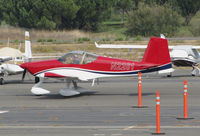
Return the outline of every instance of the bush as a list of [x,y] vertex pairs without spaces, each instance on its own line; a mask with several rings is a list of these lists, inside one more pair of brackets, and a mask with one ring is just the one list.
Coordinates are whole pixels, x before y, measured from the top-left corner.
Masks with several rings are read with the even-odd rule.
[[189,28],[190,32],[195,36],[200,36],[200,10],[192,20],[191,20]]
[[106,37],[108,38],[102,38],[101,42],[102,41],[110,41],[110,38]]
[[46,39],[38,39],[37,42],[46,42]]
[[123,37],[119,37],[115,38],[115,41],[123,41],[124,40]]
[[152,7],[148,5],[141,4],[138,9],[138,10],[133,11],[130,15],[128,19],[127,26],[128,30],[126,32],[128,35],[135,36],[139,35],[144,36],[159,36],[161,32],[162,33],[168,36],[172,36],[180,26],[181,24],[181,20],[180,22],[181,17],[177,12],[173,11],[170,7],[166,6],[161,6],[155,5]]
[[198,25],[193,25],[189,27],[191,28],[189,28],[191,33],[195,36],[200,36],[200,24]]
[[137,36],[133,39],[136,41],[141,41],[142,39],[142,37],[138,35],[139,36]]
[[85,42],[90,41],[90,39],[86,37],[81,37],[83,38],[78,38],[78,42],[81,43]]
[[177,37],[193,37],[193,35],[188,26],[182,26],[184,27],[180,27],[177,31],[175,35]]
[[56,42],[56,39],[48,38],[50,39],[38,39],[37,42],[42,42],[40,43],[49,42]]
[[49,38],[51,39],[47,39],[46,42],[56,42],[56,39],[55,39]]

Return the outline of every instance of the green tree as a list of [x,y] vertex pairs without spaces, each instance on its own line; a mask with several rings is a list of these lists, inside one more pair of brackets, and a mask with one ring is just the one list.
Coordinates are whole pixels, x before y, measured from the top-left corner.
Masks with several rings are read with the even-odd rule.
[[74,0],[33,0],[4,0],[0,0],[0,10],[2,11],[3,19],[9,24],[13,26],[17,26],[29,28],[49,29],[49,30],[57,28],[67,28],[71,27],[71,23],[76,16],[76,14],[79,8],[74,2]]
[[131,0],[118,0],[117,3],[117,8],[119,8],[121,10],[122,14],[122,21],[124,24],[124,19],[125,13],[128,17],[129,16],[129,12],[138,8],[139,0],[133,0],[135,1]]
[[101,22],[104,20],[104,16],[108,11],[110,5],[108,4],[114,2],[111,0],[105,1],[107,0],[77,0],[76,3],[80,8],[77,13],[77,15],[75,19],[74,20],[74,27],[76,27],[80,29],[90,30],[95,31],[97,31]]
[[169,7],[160,6],[156,5],[152,6],[141,4],[138,9],[138,10],[132,12],[129,17],[128,19],[127,28],[127,34],[132,35],[151,36],[157,36],[161,33],[163,33],[167,35],[167,36],[171,36],[176,32],[177,28],[181,25],[180,22],[180,15],[178,15],[178,13],[174,11]]
[[189,25],[191,19],[200,9],[200,0],[176,0],[177,2],[178,7],[179,5],[180,11],[183,17],[185,17],[186,26],[187,25]]

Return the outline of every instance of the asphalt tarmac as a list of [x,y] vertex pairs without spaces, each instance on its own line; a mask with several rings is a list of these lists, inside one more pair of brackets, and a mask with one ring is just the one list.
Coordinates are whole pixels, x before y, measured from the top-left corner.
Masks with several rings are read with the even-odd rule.
[[[86,88],[90,91],[81,95],[73,97],[64,97],[59,95],[58,91],[66,86],[65,82],[61,80],[46,80],[42,87],[51,91],[51,94],[40,96],[36,96],[31,94],[30,90],[34,83],[33,79],[30,75],[26,77],[24,82],[20,82],[21,75],[7,77],[5,85],[0,86],[0,135],[17,136],[29,135],[30,136],[53,136],[55,135],[72,136],[142,136],[151,135],[156,132],[156,91],[159,90],[161,102],[161,132],[165,132],[165,135],[178,136],[199,135],[200,131],[200,76],[192,77],[189,70],[178,70],[173,73],[173,77],[168,77],[155,74],[142,75],[142,106],[146,106],[143,108],[136,108],[138,103],[137,88],[137,77],[130,77],[110,78],[100,79],[99,85],[91,86],[92,82],[82,82],[77,85]],[[194,119],[183,120],[179,120],[176,118],[183,118],[183,81],[188,79],[188,118],[192,118]]]

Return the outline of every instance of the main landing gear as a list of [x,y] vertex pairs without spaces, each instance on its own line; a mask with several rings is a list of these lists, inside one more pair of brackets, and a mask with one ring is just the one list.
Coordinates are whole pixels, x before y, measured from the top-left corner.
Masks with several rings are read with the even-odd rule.
[[2,78],[0,78],[0,85],[1,85],[5,84],[5,80]]
[[[66,88],[60,90],[59,93],[63,96],[70,96],[79,95],[79,94],[84,92],[88,92],[89,91],[83,88],[79,87],[78,88],[77,81],[75,80],[67,79],[66,82],[67,85]],[[36,79],[40,81],[32,87],[31,92],[36,95],[40,95],[49,94],[50,92],[51,91],[42,88],[39,86],[43,83],[44,79],[45,78],[37,78],[39,79]],[[70,88],[71,82],[73,85],[74,86]]]
[[199,70],[198,65],[193,65],[192,68],[193,68],[191,74],[193,75],[191,76],[195,76],[200,72],[200,68]]
[[[78,87],[77,82],[78,81],[72,80],[68,80],[67,78],[66,82],[67,84],[66,88],[60,90],[59,93],[63,96],[70,96],[79,95],[81,93],[88,92],[88,90],[80,87]],[[74,86],[70,88],[71,82],[73,85]]]

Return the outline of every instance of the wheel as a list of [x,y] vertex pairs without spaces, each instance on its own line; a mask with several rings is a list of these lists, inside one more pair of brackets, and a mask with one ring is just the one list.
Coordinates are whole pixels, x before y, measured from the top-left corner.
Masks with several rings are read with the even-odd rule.
[[168,77],[172,77],[172,72],[171,72],[166,76]]
[[35,96],[39,97],[37,96],[43,96],[41,95],[35,95]]
[[0,85],[6,84],[5,83],[5,82],[3,78],[0,78]]
[[40,81],[39,77],[35,77],[35,83],[38,83]]

